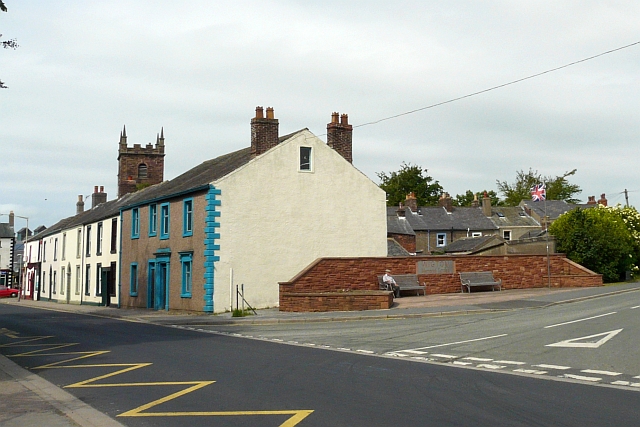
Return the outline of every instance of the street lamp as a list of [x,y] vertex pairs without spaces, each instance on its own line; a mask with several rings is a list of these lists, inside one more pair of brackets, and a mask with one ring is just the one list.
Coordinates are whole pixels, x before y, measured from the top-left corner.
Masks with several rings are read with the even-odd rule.
[[18,301],[20,301],[22,294],[22,286],[26,278],[27,272],[27,268],[26,264],[27,262],[24,254],[26,254],[26,248],[28,243],[29,231],[29,218],[24,216],[16,215],[12,212],[10,214],[6,214],[0,213],[0,215],[6,215],[10,217],[12,216],[27,220],[26,221],[26,226],[24,246],[23,252],[23,256],[22,260],[24,264],[24,275],[20,281],[18,291],[19,289],[18,297]]

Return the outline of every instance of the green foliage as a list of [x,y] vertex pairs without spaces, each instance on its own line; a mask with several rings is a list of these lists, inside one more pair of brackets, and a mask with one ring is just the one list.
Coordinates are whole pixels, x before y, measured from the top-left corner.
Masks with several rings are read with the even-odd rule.
[[[4,49],[15,49],[20,46],[18,45],[16,40],[14,39],[10,39],[8,40],[0,41],[0,43]],[[2,0],[0,0],[0,11],[7,12],[7,8]],[[7,86],[0,79],[0,88],[7,88]],[[1,38],[2,34],[0,34]]]
[[471,206],[474,199],[474,194],[478,194],[478,200],[481,206],[483,196],[485,191],[489,197],[491,201],[491,206],[500,206],[502,203],[499,198],[496,192],[492,190],[490,191],[484,190],[480,192],[473,193],[471,190],[467,190],[465,194],[461,195],[461,194],[456,195],[452,201],[452,205],[462,207],[467,206]]
[[517,206],[523,200],[527,200],[531,199],[531,189],[535,184],[545,183],[546,187],[546,198],[549,200],[564,200],[569,203],[577,203],[580,201],[574,197],[582,191],[579,186],[568,182],[567,177],[575,175],[577,169],[567,172],[563,175],[554,177],[550,176],[542,176],[538,171],[534,171],[530,168],[528,172],[521,170],[516,172],[516,181],[510,185],[507,181],[496,181],[498,190],[504,197],[504,206]]
[[436,206],[439,198],[443,191],[443,189],[440,184],[427,174],[427,169],[423,169],[416,165],[407,164],[403,162],[399,171],[389,172],[391,173],[379,172],[377,175],[381,181],[380,186],[387,194],[387,206],[397,206],[404,201],[409,193],[414,192],[419,206]]
[[245,310],[239,309],[234,309],[232,313],[232,317],[243,317],[248,316],[253,314],[250,310],[246,309]]
[[568,258],[602,275],[605,282],[619,281],[626,271],[638,271],[636,266],[640,252],[640,216],[634,208],[608,207],[601,206],[587,209],[577,208],[562,215],[550,225],[549,232],[556,237],[558,251],[566,253]]

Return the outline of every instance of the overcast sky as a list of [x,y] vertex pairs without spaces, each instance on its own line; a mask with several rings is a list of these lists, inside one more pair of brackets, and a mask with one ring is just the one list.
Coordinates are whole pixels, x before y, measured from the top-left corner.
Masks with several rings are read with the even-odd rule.
[[120,132],[126,124],[129,145],[152,143],[163,126],[166,140],[165,179],[171,179],[201,162],[250,145],[250,122],[256,106],[273,107],[282,135],[307,127],[317,135],[324,135],[332,112],[348,113],[353,129],[353,164],[378,184],[377,172],[398,170],[403,162],[420,165],[452,195],[485,189],[496,190],[496,180],[514,181],[517,170],[530,168],[553,177],[577,168],[570,181],[582,187],[581,199],[606,193],[610,203],[624,203],[623,189],[629,189],[630,204],[640,206],[640,45],[473,97],[367,126],[359,125],[479,91],[640,41],[640,2],[634,0],[610,2],[594,1],[347,1],[251,1],[60,1],[4,0],[9,13],[0,13],[2,39],[17,38],[18,50],[0,49],[0,77],[10,88],[0,90],[0,212],[29,217],[29,226],[48,225],[75,214],[77,196],[92,194],[94,185],[103,185],[110,201],[117,196],[117,152]]

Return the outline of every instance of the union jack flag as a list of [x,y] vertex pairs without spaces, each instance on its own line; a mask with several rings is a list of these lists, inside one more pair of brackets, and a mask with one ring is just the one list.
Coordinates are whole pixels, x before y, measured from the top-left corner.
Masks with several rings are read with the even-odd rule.
[[546,192],[544,183],[534,185],[531,189],[532,200],[535,201],[544,201],[546,198]]

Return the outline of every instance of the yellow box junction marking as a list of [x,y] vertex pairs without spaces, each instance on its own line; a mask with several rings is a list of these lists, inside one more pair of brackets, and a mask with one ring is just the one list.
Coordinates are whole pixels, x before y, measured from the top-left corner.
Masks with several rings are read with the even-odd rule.
[[55,350],[75,346],[79,343],[44,343],[40,341],[56,337],[47,336],[19,337],[19,333],[3,328],[0,331],[0,336],[5,336],[19,341],[0,345],[0,348],[36,348],[22,353],[6,356],[11,358],[24,357],[63,356],[73,356],[63,360],[39,366],[31,369],[57,369],[102,368],[106,367],[121,368],[113,372],[65,386],[67,388],[137,387],[156,386],[171,386],[180,385],[189,387],[120,414],[117,417],[166,417],[189,416],[220,416],[291,415],[288,419],[278,427],[294,427],[313,412],[313,410],[240,411],[166,412],[145,412],[152,408],[190,393],[214,383],[215,381],[148,382],[96,384],[96,382],[152,365],[152,363],[84,364],[78,365],[67,365],[71,362],[105,354],[111,352],[106,350],[81,352],[51,352]]

